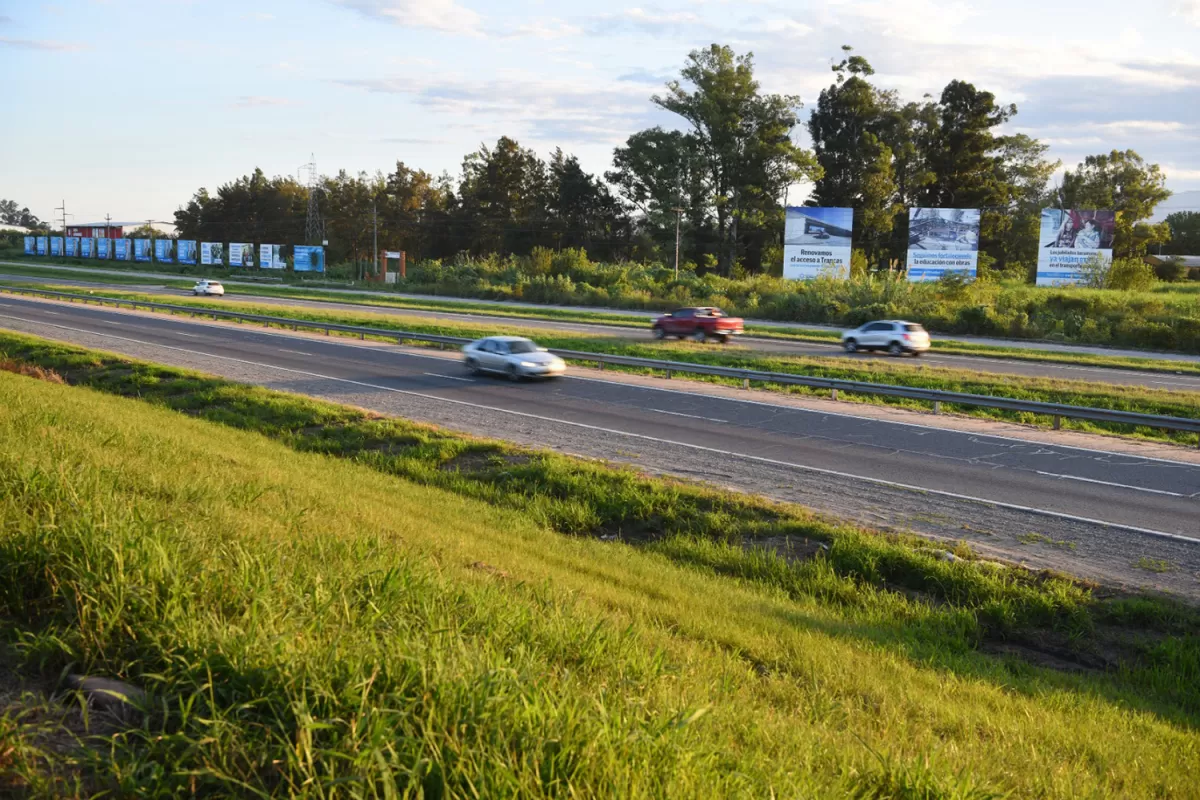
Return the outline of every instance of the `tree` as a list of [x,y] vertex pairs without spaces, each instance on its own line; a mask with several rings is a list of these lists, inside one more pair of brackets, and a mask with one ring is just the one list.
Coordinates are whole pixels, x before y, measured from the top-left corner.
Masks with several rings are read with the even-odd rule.
[[303,242],[308,190],[289,176],[267,179],[261,169],[256,168],[253,173],[221,186],[214,197],[204,188],[198,190],[188,204],[175,212],[175,221],[178,234],[181,238],[220,241],[271,243]]
[[1168,242],[1171,228],[1165,222],[1153,224],[1144,221],[1152,216],[1156,206],[1170,197],[1171,193],[1165,186],[1165,176],[1157,164],[1148,164],[1133,150],[1114,150],[1107,154],[1089,156],[1075,170],[1064,173],[1060,196],[1062,207],[1070,208],[1113,209],[1116,213],[1114,257],[1138,257],[1144,255],[1148,246]]
[[32,230],[43,227],[43,223],[25,207],[19,207],[15,201],[5,199],[0,201],[0,223],[24,227]]
[[607,186],[582,169],[576,156],[566,156],[559,147],[553,154],[549,163],[549,183],[548,210],[556,230],[556,247],[579,247],[591,251],[600,248],[607,254],[612,254],[617,238],[625,231],[625,215]]
[[1170,231],[1170,240],[1162,249],[1162,254],[1179,255],[1200,255],[1200,212],[1188,211],[1174,212],[1167,216],[1165,221]]
[[536,244],[553,244],[545,239],[549,185],[546,166],[531,150],[521,148],[517,141],[502,136],[493,149],[484,146],[464,159],[462,176],[458,193],[460,220],[472,251],[477,253],[498,252],[528,253]]
[[760,211],[766,198],[778,208],[778,199],[788,185],[819,176],[820,170],[810,153],[793,144],[790,136],[797,122],[798,96],[760,94],[758,82],[753,77],[753,55],[736,56],[729,47],[712,44],[707,50],[692,50],[678,80],[669,82],[666,94],[654,96],[651,102],[682,117],[691,126],[703,168],[705,199],[715,213],[719,270],[728,276],[738,254],[738,225],[748,210]]
[[993,134],[993,129],[1003,124],[1016,114],[1016,105],[997,106],[993,93],[977,90],[972,84],[954,80],[946,86],[936,106],[937,127],[931,131],[927,145],[926,162],[933,177],[920,194],[922,204],[928,207],[961,208],[983,208],[1003,206],[1007,193],[1003,184],[1000,157],[1001,140]]
[[852,207],[858,211],[855,238],[871,262],[878,263],[887,250],[896,215],[900,211],[893,152],[885,140],[886,134],[894,130],[894,119],[898,112],[893,94],[879,90],[865,79],[875,72],[865,57],[850,55],[853,48],[842,46],[846,57],[832,68],[836,75],[835,83],[822,91],[808,122],[816,159],[822,171],[814,187],[811,202],[817,206]]
[[995,268],[1002,269],[1014,264],[1021,264],[1032,270],[1036,268],[1041,209],[1052,201],[1048,186],[1051,177],[1061,164],[1060,160],[1052,162],[1046,159],[1047,145],[1024,134],[1016,134],[998,139],[1000,175],[1006,213],[989,215],[987,231],[992,244],[989,252],[995,260]]

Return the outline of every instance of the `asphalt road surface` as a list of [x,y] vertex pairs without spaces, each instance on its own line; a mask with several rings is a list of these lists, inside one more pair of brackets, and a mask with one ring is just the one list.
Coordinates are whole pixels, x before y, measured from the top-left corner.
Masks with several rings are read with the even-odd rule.
[[[1183,391],[1200,391],[1200,375],[1175,374],[1094,367],[1076,364],[1052,364],[990,357],[925,354],[918,363],[982,373],[1081,381]],[[649,330],[617,326],[518,318],[483,314],[443,311],[424,311],[346,303],[232,294],[229,299],[268,305],[307,307],[325,311],[346,311],[391,314],[481,325],[513,326],[534,330],[611,336],[625,339],[650,340]],[[743,337],[727,347],[784,355],[805,355],[843,358],[860,361],[879,356],[864,354],[848,355],[837,345],[806,342],[792,342],[769,338]],[[171,297],[191,296],[190,292],[157,285],[124,285],[82,280],[54,279],[55,283],[77,286],[101,292],[105,289],[131,291],[162,296],[167,303]],[[44,283],[47,279],[0,274],[0,281]]]
[[968,498],[1200,540],[1200,465],[1129,456],[838,414],[691,392],[682,381],[676,389],[662,389],[582,376],[544,383],[512,383],[497,379],[469,377],[457,363],[396,348],[361,347],[336,339],[293,337],[259,330],[8,297],[0,297],[0,326],[20,320],[99,334],[290,371],[298,377],[317,378],[521,417],[528,422],[567,423],[579,429],[623,439],[630,450],[652,450],[660,445],[683,446],[707,453],[715,472],[727,469],[730,455],[764,464],[838,477],[867,487],[874,483]]

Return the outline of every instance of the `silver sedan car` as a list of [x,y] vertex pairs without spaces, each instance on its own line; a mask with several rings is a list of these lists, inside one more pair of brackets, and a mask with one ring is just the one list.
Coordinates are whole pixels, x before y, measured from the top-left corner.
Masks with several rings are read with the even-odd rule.
[[563,374],[566,366],[564,361],[527,338],[509,336],[494,336],[476,340],[463,347],[464,365],[473,373],[490,372],[507,375],[513,381],[536,377],[556,377]]

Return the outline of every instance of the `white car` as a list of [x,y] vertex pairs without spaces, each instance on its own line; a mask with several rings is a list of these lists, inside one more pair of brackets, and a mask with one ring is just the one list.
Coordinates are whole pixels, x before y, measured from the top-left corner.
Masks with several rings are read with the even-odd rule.
[[197,281],[193,289],[193,295],[218,296],[222,296],[226,293],[223,286],[220,282],[206,279]]
[[527,338],[507,336],[494,336],[476,340],[463,347],[464,364],[471,373],[492,372],[506,375],[514,382],[524,378],[561,376],[565,370],[565,362]]
[[869,322],[842,335],[843,347],[847,353],[855,353],[861,351],[885,350],[894,357],[909,353],[917,357],[931,348],[930,336],[920,324],[900,320]]

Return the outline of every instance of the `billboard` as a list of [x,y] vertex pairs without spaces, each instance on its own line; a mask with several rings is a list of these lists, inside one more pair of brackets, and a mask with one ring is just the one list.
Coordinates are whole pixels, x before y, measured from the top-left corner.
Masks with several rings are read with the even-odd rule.
[[104,259],[110,259],[112,251],[112,242],[115,241],[108,238],[100,238],[95,240],[97,258]]
[[30,236],[24,236],[24,255],[32,255],[36,253],[36,245],[37,247],[36,237]]
[[223,266],[224,262],[224,246],[222,243],[200,242],[200,263],[204,265],[212,265]]
[[113,256],[115,260],[123,260],[127,261],[131,259],[132,251],[129,239],[120,238],[113,240]]
[[89,237],[83,237],[80,241],[80,256],[83,258],[92,258],[94,255],[93,239]]
[[154,258],[157,263],[173,263],[173,241],[170,239],[156,239],[154,245]]
[[36,239],[36,247],[37,255],[42,256],[46,255],[48,250],[48,237],[44,236],[38,236]]
[[1036,284],[1041,285],[1062,285],[1082,282],[1085,277],[1084,266],[1098,257],[1102,262],[1111,263],[1115,223],[1115,211],[1109,210],[1056,209],[1048,208],[1042,210]]
[[297,272],[313,271],[323,273],[325,269],[324,258],[324,248],[320,246],[304,246],[298,245],[293,248],[293,269]]
[[848,277],[850,268],[852,244],[853,210],[848,208],[787,207],[786,211],[783,277],[789,279],[811,279],[823,275]]
[[254,259],[253,244],[249,243],[229,243],[229,267],[255,267]]
[[977,273],[980,220],[980,210],[974,209],[911,208],[910,212],[907,263],[908,280],[913,281],[937,280],[947,273],[959,273],[974,279]]
[[259,246],[259,267],[263,269],[281,269],[285,268],[285,262],[282,253],[282,245],[263,244]]
[[50,237],[50,254],[53,256],[63,256],[64,242],[63,237]]
[[194,265],[197,263],[197,244],[196,240],[178,240],[176,243],[176,256],[178,263]]
[[134,251],[134,259],[139,262],[147,262],[151,261],[152,252],[151,247],[152,240],[148,239],[133,239]]
[[79,253],[80,237],[65,237],[65,255],[68,257],[77,257]]

